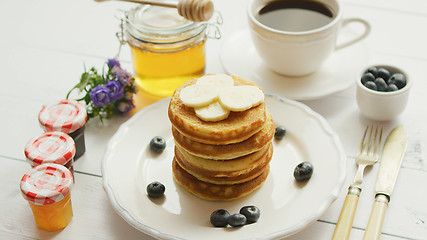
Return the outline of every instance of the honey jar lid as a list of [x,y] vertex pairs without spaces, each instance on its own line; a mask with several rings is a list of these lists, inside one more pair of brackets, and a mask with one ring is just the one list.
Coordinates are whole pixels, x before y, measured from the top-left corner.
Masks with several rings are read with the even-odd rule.
[[59,131],[67,133],[71,133],[75,131],[84,126],[87,120],[87,113],[85,108],[79,101],[68,99],[66,99],[43,107],[40,112],[38,117],[41,127],[46,131]]
[[21,180],[20,184],[20,188],[24,198],[28,201],[36,205],[46,205],[61,201],[63,199],[69,194],[73,183],[73,177],[71,172],[65,167],[61,165],[57,164],[44,164],[33,168],[24,175]]
[[205,32],[207,26],[207,22],[193,22],[186,19],[179,15],[177,9],[145,5],[141,5],[132,9],[126,13],[126,30],[131,36],[144,42],[163,43],[167,43],[181,41],[191,38]]
[[73,139],[67,134],[62,132],[54,131],[49,131],[51,132],[46,132],[37,138],[30,140],[27,144],[24,151],[27,160],[32,166],[36,166],[42,164],[49,163],[53,163],[63,165],[67,163],[72,159],[73,159],[76,152],[75,143]]

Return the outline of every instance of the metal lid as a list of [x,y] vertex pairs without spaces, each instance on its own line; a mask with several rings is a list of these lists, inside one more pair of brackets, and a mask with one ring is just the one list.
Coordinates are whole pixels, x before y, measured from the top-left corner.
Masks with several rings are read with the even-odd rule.
[[73,182],[73,177],[71,172],[65,167],[61,165],[57,164],[44,164],[33,168],[24,175],[21,180],[20,184],[20,188],[24,198],[28,201],[36,205],[46,205],[55,203],[60,201],[66,197],[70,192]]
[[75,131],[82,127],[87,121],[87,114],[86,110],[82,104],[78,101],[69,99],[65,99],[53,104],[43,107],[40,112],[38,117],[41,127],[46,131],[59,131],[67,133],[70,133]]
[[44,132],[40,137],[30,140],[27,144],[24,151],[27,160],[32,166],[36,166],[41,164],[50,163],[54,163],[58,164],[63,165],[67,163],[72,159],[73,159],[76,152],[75,143],[73,139],[69,135],[65,133],[56,131],[57,132]]
[[182,41],[195,36],[203,32],[207,26],[207,22],[193,22],[186,19],[179,15],[177,9],[153,6],[141,5],[128,11],[125,16],[127,32],[133,37],[141,41],[157,43],[168,43]]

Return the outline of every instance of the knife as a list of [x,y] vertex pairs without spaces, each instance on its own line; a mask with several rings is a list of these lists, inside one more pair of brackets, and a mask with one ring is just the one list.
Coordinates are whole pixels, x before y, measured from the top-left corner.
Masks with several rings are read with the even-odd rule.
[[393,129],[387,138],[383,150],[380,167],[378,174],[375,190],[376,190],[375,201],[364,236],[364,240],[380,239],[381,231],[385,214],[394,186],[408,143],[406,129],[401,125]]

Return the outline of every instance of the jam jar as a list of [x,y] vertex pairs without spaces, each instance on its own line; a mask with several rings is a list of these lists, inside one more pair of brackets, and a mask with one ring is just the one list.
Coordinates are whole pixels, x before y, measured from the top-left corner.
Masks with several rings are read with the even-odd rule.
[[20,184],[20,188],[23,196],[28,202],[32,210],[36,225],[41,228],[48,231],[53,231],[65,228],[71,220],[73,216],[70,191],[73,184],[73,178],[71,172],[63,166],[58,164],[43,164],[33,168],[22,177]]
[[[205,71],[205,45],[208,35],[208,29],[211,23],[203,22],[193,22],[186,19],[179,15],[176,9],[145,5],[141,5],[126,12],[122,24],[123,33],[125,40],[130,46],[135,77],[137,85],[146,92],[152,95],[163,97],[171,96],[175,89],[184,82],[192,78],[204,75]],[[218,38],[219,32],[216,27],[216,33]]]
[[43,133],[39,138],[32,139],[26,144],[24,152],[27,160],[31,165],[33,167],[44,164],[49,163],[53,163],[62,165],[65,167],[74,175],[74,169],[73,164],[76,151],[74,140],[67,134],[62,132],[52,131]]
[[85,141],[84,134],[85,124],[87,120],[87,113],[85,108],[79,101],[68,99],[67,99],[48,105],[44,106],[39,113],[38,119],[41,127],[46,131],[58,131],[66,133],[72,137],[75,143],[76,147],[76,153],[73,160],[77,160],[86,150],[85,145]]

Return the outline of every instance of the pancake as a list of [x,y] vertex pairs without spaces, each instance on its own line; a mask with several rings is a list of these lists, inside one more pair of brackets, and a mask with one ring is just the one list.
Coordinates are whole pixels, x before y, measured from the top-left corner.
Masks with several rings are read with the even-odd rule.
[[[249,138],[263,128],[266,121],[266,109],[265,102],[262,103],[245,111],[239,112],[230,112],[228,118],[215,122],[211,122],[203,121],[195,115],[194,108],[185,106],[180,99],[179,95],[182,89],[196,83],[197,79],[191,79],[183,84],[177,89],[175,91],[171,99],[168,110],[168,116],[173,126],[184,136],[194,141],[201,143],[217,145],[222,145],[235,143],[243,141]],[[257,86],[252,82],[248,81],[238,77],[232,76],[234,80],[234,85],[252,85]]]
[[248,181],[260,175],[267,166],[272,158],[273,151],[272,142],[266,146],[266,147],[259,151],[243,157],[228,161],[220,161],[200,158],[179,150],[179,146],[175,148],[175,159],[180,166],[183,169],[201,181],[217,184],[234,184]]
[[204,182],[198,179],[190,174],[180,167],[178,163],[174,160],[172,163],[172,169],[175,181],[181,186],[188,191],[198,197],[203,199],[210,200],[233,200],[247,195],[251,193],[260,187],[265,181],[268,175],[270,169],[268,164],[266,169],[257,177],[249,181],[237,184],[229,185],[220,185]]
[[270,114],[267,112],[267,120],[264,126],[261,130],[242,142],[224,145],[215,145],[200,143],[192,140],[179,133],[179,131],[172,127],[172,134],[174,138],[176,144],[182,149],[196,156],[204,158],[219,160],[225,160],[232,159],[247,155],[252,153],[258,151],[267,145],[272,139],[274,135],[275,130],[274,123]]
[[205,175],[211,177],[231,177],[239,175],[244,174],[251,171],[263,162],[263,159],[267,157],[271,157],[273,150],[273,145],[271,142],[260,150],[251,154],[230,160],[218,160],[202,158],[191,154],[182,149],[176,145],[175,148],[175,157],[178,159],[179,163],[184,162],[179,165],[185,165],[189,168],[194,172]]

